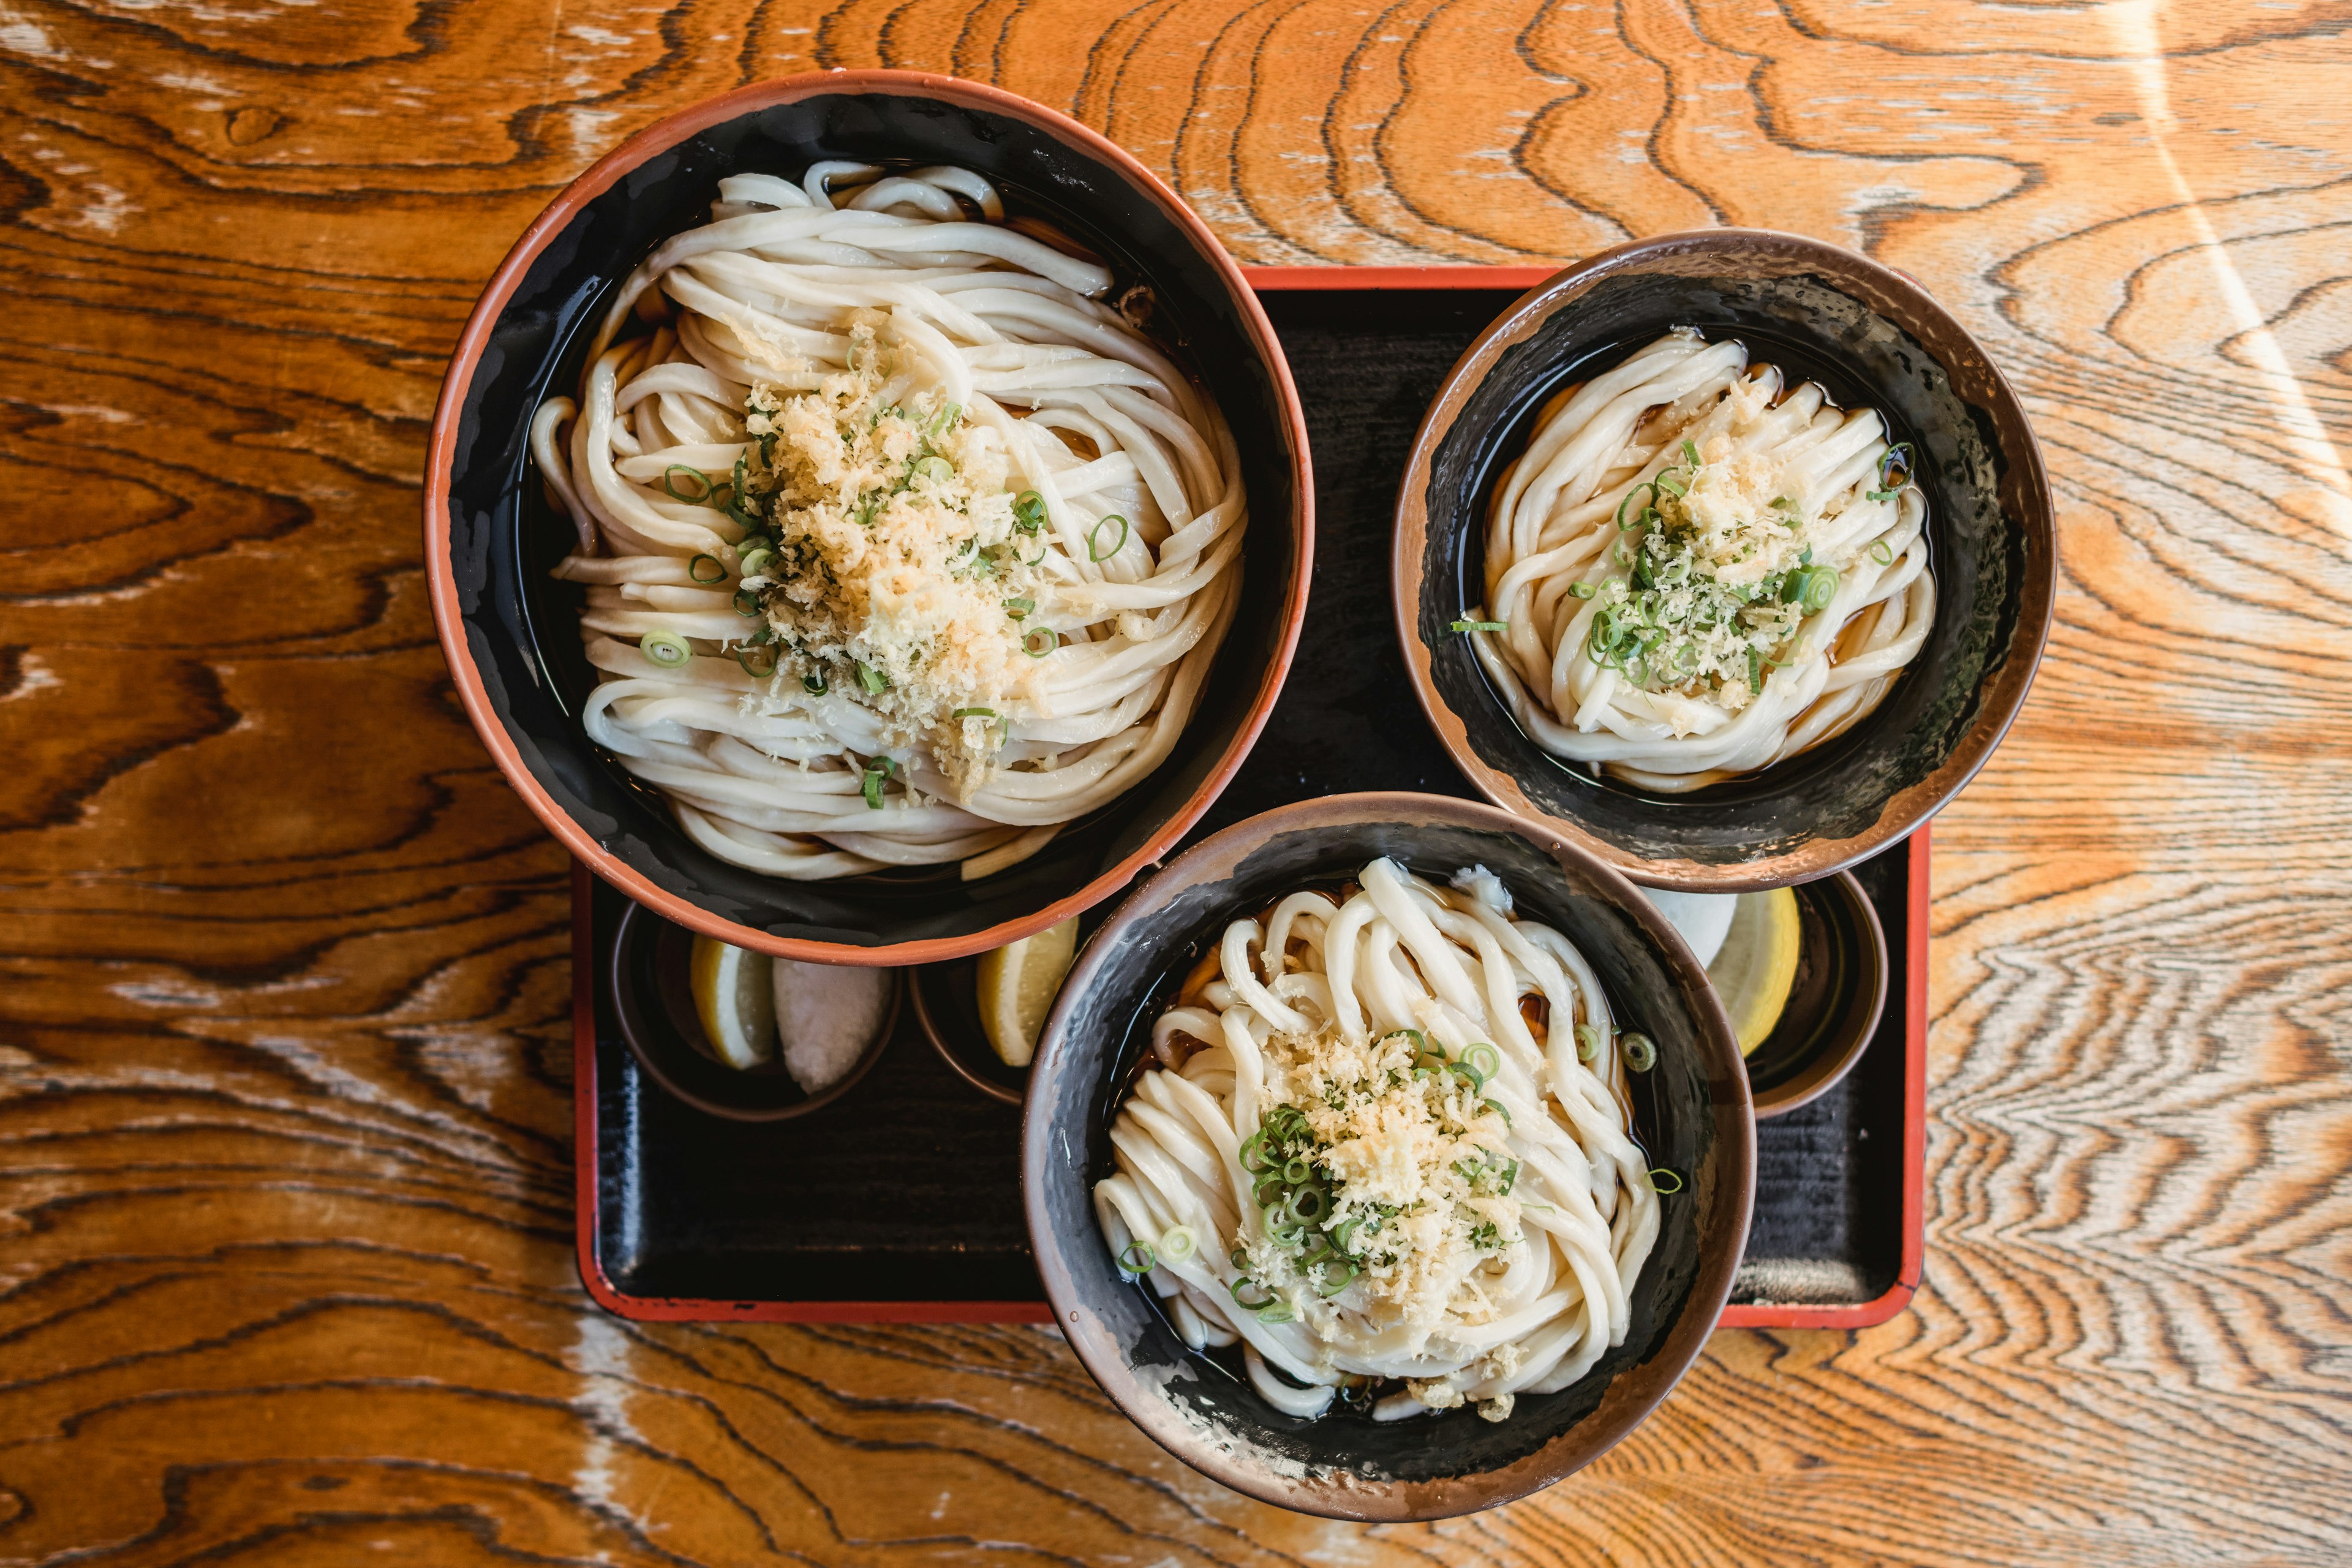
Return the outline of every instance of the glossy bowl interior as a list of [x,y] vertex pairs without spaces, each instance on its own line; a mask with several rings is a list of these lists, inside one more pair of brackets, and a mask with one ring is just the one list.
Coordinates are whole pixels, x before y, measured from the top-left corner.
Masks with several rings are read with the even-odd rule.
[[[1125,900],[1081,954],[1047,1024],[1027,1099],[1022,1163],[1032,1246],[1058,1325],[1097,1381],[1142,1429],[1180,1458],[1229,1487],[1286,1507],[1336,1517],[1373,1520],[1438,1518],[1487,1507],[1545,1486],[1587,1463],[1629,1432],[1668,1392],[1710,1334],[1743,1250],[1753,1194],[1755,1141],[1745,1071],[1721,1005],[1679,935],[1631,884],[1557,835],[1480,804],[1417,795],[1355,795],[1305,802],[1247,819],[1198,844]],[[1142,1286],[1122,1282],[1091,1205],[1091,1184],[1111,1168],[1108,1132],[1118,1092],[1148,1046],[1152,1004],[1170,976],[1230,920],[1303,885],[1349,879],[1381,854],[1435,876],[1480,863],[1503,877],[1524,914],[1561,930],[1591,963],[1625,1022],[1656,1039],[1658,1066],[1633,1079],[1638,1134],[1658,1164],[1688,1173],[1684,1192],[1667,1196],[1660,1238],[1633,1289],[1633,1330],[1583,1381],[1553,1395],[1521,1395],[1512,1417],[1491,1424],[1466,1408],[1387,1425],[1340,1413],[1309,1423],[1275,1414],[1245,1384],[1184,1347]]]
[[[1860,256],[1818,241],[1759,231],[1716,230],[1636,242],[1565,271],[1520,300],[1463,356],[1425,418],[1400,496],[1392,574],[1399,631],[1419,698],[1448,751],[1481,792],[1505,808],[1549,822],[1639,883],[1724,893],[1804,881],[1856,862],[1923,823],[1983,764],[2021,705],[2049,629],[2054,554],[2052,502],[2037,445],[2013,393],[1974,340],[1916,283]],[[1876,710],[1843,735],[1749,777],[1677,796],[1656,795],[1573,768],[1545,752],[1519,729],[1453,622],[1483,598],[1487,504],[1503,470],[1524,448],[1540,405],[1565,383],[1590,378],[1678,325],[1748,341],[1755,357],[1823,384],[1839,404],[1876,407],[1921,457],[1914,471],[1929,504],[1928,540],[1938,605],[1929,639]]]
[[[495,276],[461,339],[436,412],[426,468],[425,528],[433,607],[461,698],[494,758],[532,811],[601,877],[669,919],[737,944],[814,961],[906,964],[1000,946],[1104,900],[1176,842],[1239,765],[1273,705],[1302,619],[1312,531],[1304,424],[1279,346],[1242,276],[1206,228],[1135,161],[1077,122],[993,89],[909,71],[830,72],[759,85],[710,100],[645,132],[583,175],[532,226]],[[968,884],[953,865],[810,883],[770,878],[722,862],[688,840],[659,798],[586,740],[577,714],[594,680],[576,628],[581,589],[549,578],[572,534],[528,464],[528,422],[541,400],[572,389],[611,291],[661,239],[704,221],[720,176],[750,170],[792,174],[824,158],[969,166],[1000,184],[1011,213],[1047,219],[1109,262],[1116,293],[1148,288],[1147,330],[1202,384],[1231,424],[1251,502],[1240,606],[1183,737],[1160,771],[1018,866]]]

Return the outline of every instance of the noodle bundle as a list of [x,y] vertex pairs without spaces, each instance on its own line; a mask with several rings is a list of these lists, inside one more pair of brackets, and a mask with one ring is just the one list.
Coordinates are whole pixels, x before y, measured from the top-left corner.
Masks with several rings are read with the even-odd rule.
[[1234,444],[1218,411],[1118,310],[1103,304],[1110,272],[1040,238],[978,174],[945,166],[901,173],[824,162],[797,184],[762,174],[722,179],[710,224],[670,238],[629,277],[594,342],[578,395],[543,404],[530,431],[536,465],[579,535],[555,575],[587,586],[581,630],[601,680],[583,710],[588,735],[667,798],[683,830],[714,856],[763,873],[805,879],[950,861],[974,879],[1035,853],[1066,824],[1113,800],[1162,763],[1183,729],[1236,604],[1246,508]]
[[1889,447],[1874,410],[1841,411],[1811,382],[1785,393],[1777,367],[1748,368],[1746,345],[1677,330],[1555,400],[1496,491],[1486,553],[1486,607],[1470,612],[1475,651],[1524,731],[1547,752],[1658,792],[1684,792],[1764,768],[1841,734],[1874,710],[1925,642],[1937,605],[1925,535],[1926,500],[1911,480],[1908,447]]
[[1513,916],[1509,892],[1481,867],[1434,886],[1383,858],[1363,868],[1359,889],[1338,900],[1314,890],[1287,895],[1261,920],[1236,920],[1152,1033],[1157,1064],[1142,1073],[1110,1131],[1117,1170],[1095,1187],[1096,1210],[1122,1267],[1147,1279],[1192,1349],[1241,1343],[1248,1376],[1269,1405],[1300,1418],[1323,1415],[1343,1384],[1384,1420],[1472,1403],[1489,1420],[1507,1417],[1517,1393],[1565,1389],[1627,1335],[1631,1292],[1660,1230],[1661,1208],[1646,1157],[1632,1138],[1625,1074],[1655,1064],[1647,1037],[1617,1033],[1594,972],[1559,931]]

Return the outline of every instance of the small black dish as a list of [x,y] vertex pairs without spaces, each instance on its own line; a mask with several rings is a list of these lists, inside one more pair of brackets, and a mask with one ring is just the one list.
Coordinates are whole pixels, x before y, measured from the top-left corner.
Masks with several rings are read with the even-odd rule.
[[[1756,1137],[1746,1076],[1724,1008],[1688,947],[1661,912],[1628,881],[1556,832],[1481,804],[1420,794],[1357,794],[1303,801],[1251,817],[1202,841],[1130,895],[1080,952],[1046,1025],[1025,1106],[1022,1167],[1030,1239],[1057,1327],[1114,1403],[1169,1452],[1226,1486],[1280,1506],[1336,1518],[1391,1521],[1446,1518],[1501,1503],[1552,1483],[1608,1450],[1663,1400],[1705,1344],[1727,1300],[1746,1241],[1754,1187]],[[1632,1288],[1632,1331],[1583,1379],[1557,1394],[1521,1396],[1508,1418],[1490,1423],[1465,1407],[1391,1424],[1337,1414],[1310,1423],[1277,1414],[1221,1365],[1189,1352],[1143,1287],[1122,1279],[1095,1215],[1092,1184],[1110,1169],[1109,1126],[1131,1068],[1148,1048],[1153,1000],[1173,968],[1227,921],[1297,888],[1348,879],[1382,854],[1432,874],[1482,864],[1503,879],[1524,912],[1561,931],[1591,963],[1623,1022],[1655,1039],[1657,1064],[1633,1082],[1637,1135],[1656,1163],[1687,1173],[1685,1188],[1665,1199],[1659,1238]]]
[[1024,1100],[1031,1069],[1009,1067],[997,1055],[986,1038],[977,1003],[977,957],[920,966],[911,971],[908,990],[917,1025],[947,1065],[968,1084],[993,1100],[1017,1107]]
[[[1993,752],[2023,701],[2049,631],[2054,584],[2054,510],[2037,444],[2016,395],[1973,337],[1912,279],[1835,245],[1766,231],[1727,229],[1666,236],[1621,247],[1566,270],[1516,302],[1461,358],[1424,418],[1399,494],[1392,560],[1393,606],[1409,676],[1439,739],[1479,791],[1505,809],[1548,823],[1637,883],[1697,892],[1736,892],[1805,882],[1854,864],[1912,832],[1966,784]],[[1937,610],[1927,642],[1876,710],[1843,736],[1746,778],[1675,796],[1656,795],[1569,766],[1522,731],[1454,624],[1482,597],[1488,504],[1504,466],[1523,450],[1539,406],[1566,383],[1591,377],[1677,326],[1749,340],[1761,357],[1823,384],[1839,401],[1874,406],[1919,455],[1913,475],[1926,494]]]
[[778,1056],[756,1068],[739,1070],[711,1055],[690,993],[689,967],[693,933],[634,903],[626,905],[614,923],[602,968],[606,998],[620,1035],[646,1073],[675,1097],[711,1115],[740,1121],[782,1121],[804,1115],[839,1099],[856,1084],[879,1058],[890,1039],[907,990],[903,975],[895,975],[891,1001],[876,1036],[844,1078],[812,1096],[800,1089]]
[[1792,889],[1799,902],[1801,936],[1797,974],[1780,1023],[1746,1059],[1758,1119],[1784,1115],[1824,1093],[1852,1069],[1875,1034],[1890,986],[1888,949],[1881,921],[1866,893],[1851,872],[1843,872]]

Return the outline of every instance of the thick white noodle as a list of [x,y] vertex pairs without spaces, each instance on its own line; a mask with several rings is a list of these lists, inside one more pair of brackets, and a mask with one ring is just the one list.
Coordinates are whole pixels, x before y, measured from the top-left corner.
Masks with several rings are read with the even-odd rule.
[[[1498,1418],[1516,1393],[1553,1393],[1580,1379],[1629,1330],[1628,1296],[1657,1237],[1662,1215],[1644,1152],[1633,1139],[1622,1055],[1609,1006],[1590,967],[1559,931],[1512,917],[1507,892],[1481,869],[1439,887],[1383,858],[1363,868],[1360,890],[1337,908],[1319,893],[1294,894],[1260,921],[1232,922],[1202,1003],[1170,1010],[1154,1030],[1154,1049],[1170,1063],[1179,1034],[1207,1044],[1173,1065],[1146,1070],[1113,1125],[1115,1173],[1097,1184],[1095,1206],[1115,1257],[1136,1240],[1152,1246],[1179,1224],[1201,1238],[1180,1262],[1160,1252],[1148,1278],[1193,1349],[1243,1342],[1248,1375],[1271,1405],[1296,1416],[1320,1415],[1346,1376],[1411,1380],[1414,1390],[1384,1398],[1374,1414],[1389,1419],[1468,1400]],[[1265,1115],[1265,1044],[1274,1033],[1328,1027],[1358,1046],[1393,1030],[1420,1029],[1457,1054],[1475,1041],[1492,1043],[1502,1065],[1483,1089],[1507,1107],[1521,1226],[1475,1280],[1485,1303],[1421,1332],[1370,1316],[1361,1278],[1329,1300],[1334,1310],[1272,1324],[1235,1304],[1234,1247],[1263,1224],[1239,1151]],[[1526,995],[1542,997],[1549,1025],[1539,1041],[1518,1008]],[[1576,1024],[1591,1025],[1600,1042],[1590,1062],[1580,1059]]]
[[[1474,648],[1524,731],[1549,752],[1663,793],[1684,792],[1769,766],[1843,732],[1874,710],[1923,644],[1935,618],[1936,593],[1924,531],[1927,506],[1916,484],[1882,501],[1869,500],[1887,443],[1874,410],[1840,411],[1811,383],[1779,398],[1759,419],[1735,422],[1743,400],[1728,395],[1748,373],[1746,345],[1674,332],[1580,387],[1540,423],[1496,491],[1486,552],[1486,604],[1469,617],[1506,622],[1504,632],[1472,632]],[[1737,713],[1708,699],[1643,688],[1586,655],[1587,639],[1601,602],[1570,590],[1629,577],[1613,546],[1639,549],[1643,531],[1619,530],[1620,500],[1678,461],[1683,439],[1727,438],[1727,452],[1765,454],[1780,466],[1784,491],[1810,519],[1836,511],[1816,526],[1815,558],[1841,574],[1833,603],[1808,618],[1759,692]],[[1777,369],[1759,366],[1761,387],[1778,387]]]
[[[672,237],[627,279],[593,346],[577,398],[551,398],[532,422],[530,448],[553,500],[575,524],[581,542],[556,574],[588,585],[582,631],[603,680],[583,710],[587,733],[671,802],[683,830],[719,858],[777,877],[823,879],[891,866],[961,861],[967,879],[1034,854],[1065,824],[1111,801],[1158,767],[1175,746],[1235,609],[1246,510],[1235,445],[1217,408],[1118,313],[1096,300],[1112,283],[1108,271],[996,222],[1004,207],[988,181],[958,168],[893,172],[829,162],[795,183],[765,174],[724,179],[710,225]],[[860,309],[889,313],[883,335],[907,366],[890,384],[894,397],[930,389],[995,434],[1010,458],[1010,489],[1039,491],[1049,516],[1037,604],[1020,629],[1061,635],[1038,673],[1036,700],[1013,705],[995,770],[961,796],[922,745],[892,744],[853,692],[809,696],[796,679],[747,675],[734,652],[761,623],[736,615],[738,525],[719,510],[677,500],[665,485],[674,463],[724,475],[748,447],[744,403],[755,381],[791,395],[846,367],[849,318]],[[638,645],[656,631],[685,637],[695,656],[677,669],[656,667]],[[1130,521],[1120,547],[1093,560],[1094,525],[1112,514]],[[861,790],[877,755],[894,763],[877,810]],[[691,563],[706,554],[725,568],[718,582],[697,581]]]

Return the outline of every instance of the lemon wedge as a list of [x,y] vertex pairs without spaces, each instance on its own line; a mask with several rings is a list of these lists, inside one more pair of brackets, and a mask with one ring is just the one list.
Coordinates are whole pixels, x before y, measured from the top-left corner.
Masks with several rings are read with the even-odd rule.
[[1738,895],[1720,947],[1706,970],[1732,1021],[1743,1056],[1750,1054],[1769,1037],[1780,1017],[1795,981],[1801,943],[1801,927],[1798,900],[1792,889],[1783,888]]
[[689,971],[691,994],[706,1037],[722,1062],[738,1069],[756,1067],[772,1057],[778,1038],[771,958],[698,935],[692,945]]
[[1045,1017],[1074,961],[1078,920],[1074,917],[1033,936],[982,954],[978,963],[977,986],[979,1007],[985,1034],[1001,1059],[1012,1068],[1025,1068],[1031,1063]]

